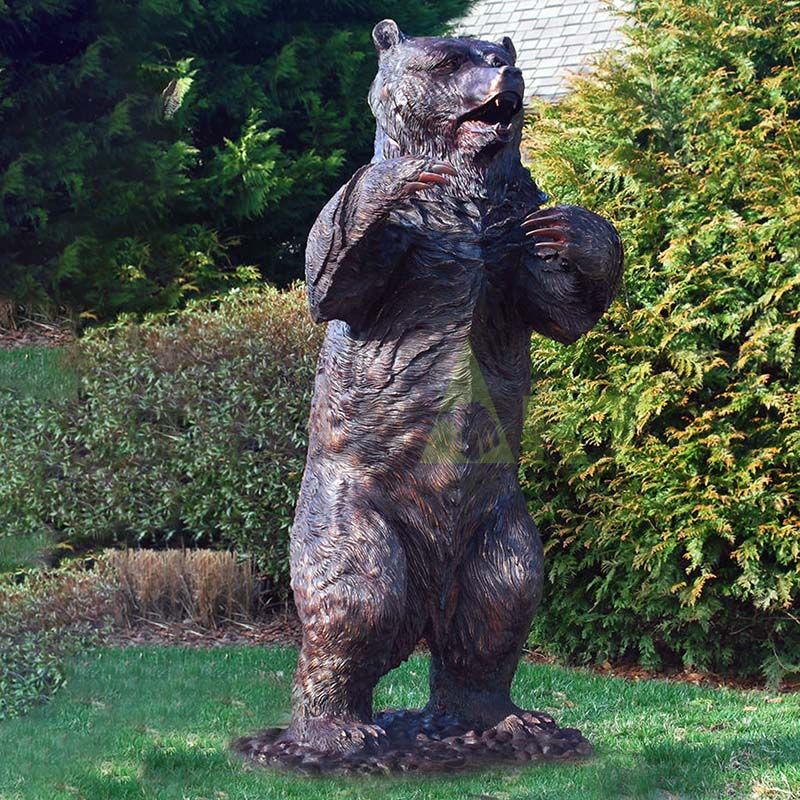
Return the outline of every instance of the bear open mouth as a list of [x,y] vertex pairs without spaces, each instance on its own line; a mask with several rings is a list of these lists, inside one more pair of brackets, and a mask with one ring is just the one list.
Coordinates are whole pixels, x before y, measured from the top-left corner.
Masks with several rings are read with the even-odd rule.
[[506,127],[510,125],[514,116],[522,109],[522,98],[514,92],[506,91],[492,97],[485,103],[461,117],[460,122],[470,121],[482,123],[489,126],[500,125]]

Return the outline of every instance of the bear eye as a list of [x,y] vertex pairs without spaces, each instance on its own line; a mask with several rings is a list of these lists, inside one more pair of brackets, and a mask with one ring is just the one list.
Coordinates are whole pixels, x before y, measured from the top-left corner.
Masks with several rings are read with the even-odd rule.
[[508,62],[503,58],[499,55],[495,53],[491,53],[486,56],[486,61],[489,66],[495,67],[499,67],[508,66]]
[[458,53],[451,53],[446,56],[435,64],[432,68],[434,71],[447,73],[456,71],[464,62],[464,56]]

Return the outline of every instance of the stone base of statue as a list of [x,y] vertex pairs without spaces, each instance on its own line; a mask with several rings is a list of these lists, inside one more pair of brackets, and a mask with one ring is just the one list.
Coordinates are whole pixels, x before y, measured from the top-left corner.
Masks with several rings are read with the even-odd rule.
[[418,710],[388,710],[375,716],[374,725],[383,732],[357,752],[323,752],[286,737],[284,729],[268,729],[238,740],[232,744],[233,750],[257,765],[296,771],[306,774],[349,774],[442,773],[498,764],[523,764],[533,762],[579,760],[592,754],[592,746],[577,729],[561,728],[546,714],[527,712],[507,718],[497,725],[484,729],[466,725],[450,715],[437,715]]

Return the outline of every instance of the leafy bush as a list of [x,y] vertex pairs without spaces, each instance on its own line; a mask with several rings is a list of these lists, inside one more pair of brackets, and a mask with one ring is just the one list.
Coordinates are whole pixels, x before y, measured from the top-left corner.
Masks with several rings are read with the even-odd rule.
[[77,546],[116,542],[227,544],[255,557],[260,568],[285,589],[288,570],[287,541],[305,456],[307,418],[316,357],[324,329],[309,320],[304,289],[298,286],[284,292],[273,289],[236,291],[219,300],[196,301],[183,311],[148,317],[141,325],[125,320],[82,338],[76,368],[83,374],[80,399],[45,405],[22,399],[0,406],[0,435],[6,443],[9,468],[0,478],[0,527],[10,535],[44,534]]
[[369,31],[376,21],[393,13],[416,34],[433,33],[465,8],[468,0],[408,0],[400,5],[382,0],[331,0],[309,3],[239,0],[187,3],[168,0],[128,3],[91,3],[80,0],[33,0],[0,5],[0,291],[22,300],[46,298],[107,319],[120,311],[143,312],[177,306],[197,291],[210,291],[252,277],[251,264],[270,278],[285,283],[301,274],[303,238],[327,196],[371,154],[374,125],[364,100],[376,66]]
[[595,331],[568,349],[537,338],[532,349],[536,375],[528,421],[523,470],[526,489],[547,537],[549,588],[545,612],[536,624],[535,638],[582,660],[628,655],[650,664],[677,658],[696,666],[766,672],[772,678],[800,668],[800,363],[796,351],[800,317],[800,167],[796,153],[800,139],[800,5],[760,0],[642,0],[631,18],[626,49],[607,58],[594,75],[577,81],[574,93],[558,106],[544,109],[527,133],[537,178],[559,202],[577,202],[617,221],[627,250],[627,272],[620,298]]
[[90,569],[84,561],[75,561],[56,570],[36,570],[16,575],[7,575],[0,578],[0,720],[20,715],[51,696],[64,682],[64,659],[99,643],[110,628],[115,590],[107,581],[106,571],[101,563]]

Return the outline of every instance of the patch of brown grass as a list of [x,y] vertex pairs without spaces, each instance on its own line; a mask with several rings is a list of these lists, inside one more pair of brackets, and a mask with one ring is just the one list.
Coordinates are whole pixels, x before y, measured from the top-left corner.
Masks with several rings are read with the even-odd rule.
[[251,618],[256,604],[257,580],[252,561],[238,558],[233,552],[205,550],[171,550],[159,551],[133,549],[108,552],[108,564],[119,584],[118,622],[129,626],[140,619],[150,620],[187,622],[213,628],[227,621]]

